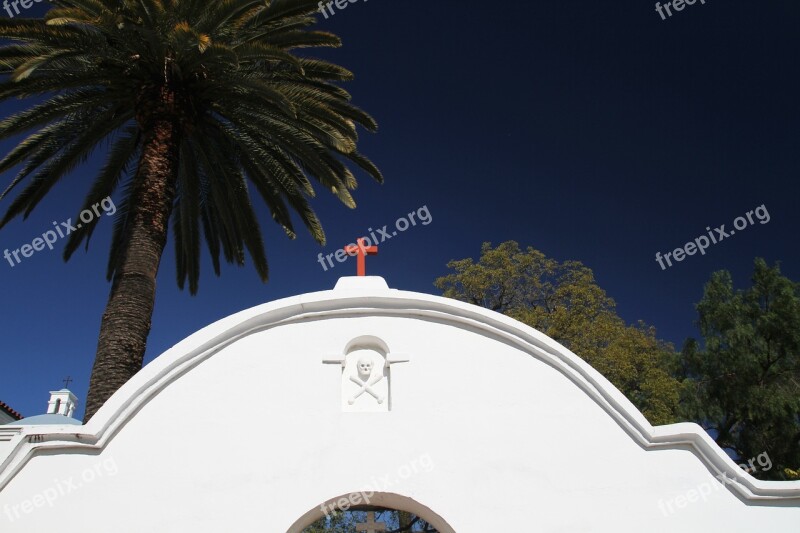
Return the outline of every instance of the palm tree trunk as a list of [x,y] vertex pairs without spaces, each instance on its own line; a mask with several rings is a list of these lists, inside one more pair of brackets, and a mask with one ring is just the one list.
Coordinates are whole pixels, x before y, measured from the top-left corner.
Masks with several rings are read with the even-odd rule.
[[85,424],[109,398],[117,390],[142,368],[155,300],[156,278],[168,234],[168,223],[175,197],[178,165],[179,126],[174,112],[175,94],[167,88],[161,88],[147,106],[148,110],[137,117],[144,134],[144,141],[128,213],[128,223],[116,266],[109,298],[102,320],[96,355],[91,375],[84,419]]

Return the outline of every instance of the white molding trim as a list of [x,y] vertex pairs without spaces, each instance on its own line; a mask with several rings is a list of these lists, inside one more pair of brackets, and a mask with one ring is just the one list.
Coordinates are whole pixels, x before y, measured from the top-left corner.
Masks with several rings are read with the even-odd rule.
[[477,332],[509,344],[551,366],[569,379],[590,397],[644,449],[690,449],[714,475],[726,474],[730,486],[743,500],[766,503],[778,500],[791,505],[800,504],[800,481],[763,481],[754,478],[736,465],[698,424],[684,423],[653,427],[630,401],[598,372],[572,352],[540,332],[504,315],[459,301],[418,293],[388,289],[367,276],[364,287],[357,287],[358,281],[350,281],[334,290],[305,294],[261,305],[232,315],[204,328],[172,347],[150,363],[115,393],[85,426],[4,426],[0,432],[7,442],[0,446],[0,491],[37,454],[64,451],[97,454],[138,411],[163,389],[202,362],[236,341],[257,332],[298,322],[336,318],[380,316],[408,318],[443,323]]

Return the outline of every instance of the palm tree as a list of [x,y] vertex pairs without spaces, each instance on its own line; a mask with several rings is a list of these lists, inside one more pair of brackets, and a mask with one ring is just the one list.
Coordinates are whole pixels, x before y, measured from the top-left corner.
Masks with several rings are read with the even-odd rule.
[[[349,102],[351,96],[336,83],[352,79],[350,71],[332,63],[295,54],[297,48],[341,46],[338,36],[309,28],[316,23],[317,0],[54,0],[44,20],[12,19],[0,21],[0,36],[13,42],[0,48],[0,68],[5,76],[0,85],[0,100],[45,96],[45,100],[0,122],[0,139],[34,130],[0,161],[0,173],[20,165],[21,169],[0,198],[25,183],[0,222],[0,228],[19,215],[27,217],[57,182],[85,160],[102,141],[110,141],[106,160],[85,199],[82,211],[121,190],[107,269],[111,292],[102,321],[86,407],[86,422],[118,388],[141,369],[155,301],[156,276],[171,224],[176,251],[178,284],[195,294],[198,288],[201,232],[219,276],[221,254],[228,263],[244,265],[246,249],[261,280],[267,281],[268,269],[263,242],[250,194],[254,188],[290,239],[296,237],[291,214],[295,213],[318,243],[325,243],[323,228],[307,201],[315,194],[312,179],[334,193],[347,207],[356,207],[350,192],[357,182],[347,165],[355,164],[381,182],[380,170],[357,150],[356,123],[375,132],[376,121]],[[63,253],[66,261],[85,240],[87,248],[99,217],[70,234]]]

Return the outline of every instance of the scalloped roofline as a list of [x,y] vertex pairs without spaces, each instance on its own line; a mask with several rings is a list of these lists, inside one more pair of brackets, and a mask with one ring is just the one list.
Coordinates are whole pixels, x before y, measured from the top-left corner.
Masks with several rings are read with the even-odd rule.
[[544,334],[507,316],[460,301],[426,294],[390,289],[381,277],[341,278],[334,289],[304,294],[260,305],[231,315],[203,328],[172,347],[147,365],[112,396],[85,426],[0,426],[0,442],[10,441],[10,449],[5,457],[0,456],[0,491],[32,457],[45,451],[64,451],[94,453],[101,451],[126,422],[163,389],[202,362],[236,341],[257,332],[301,321],[370,316],[410,317],[438,321],[501,339],[553,367],[569,379],[594,401],[643,449],[690,449],[713,474],[725,476],[729,485],[746,501],[800,500],[800,481],[764,481],[753,478],[736,464],[698,424],[682,423],[653,427],[642,414],[620,391],[598,372],[575,354]]

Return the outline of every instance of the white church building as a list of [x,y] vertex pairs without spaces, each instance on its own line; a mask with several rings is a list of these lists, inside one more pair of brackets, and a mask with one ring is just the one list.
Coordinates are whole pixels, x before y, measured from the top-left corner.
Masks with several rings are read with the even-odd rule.
[[[416,513],[442,533],[619,533],[800,532],[800,482],[760,482],[732,461],[698,425],[687,423],[655,427],[610,383],[576,355],[538,331],[492,311],[442,297],[390,289],[381,277],[342,277],[334,289],[271,302],[227,317],[197,332],[155,359],[118,391],[85,426],[69,418],[76,400],[70,393],[51,399],[51,414],[0,426],[0,533],[297,533],[335,509],[396,509]],[[370,533],[389,531],[371,512],[358,530]]]

